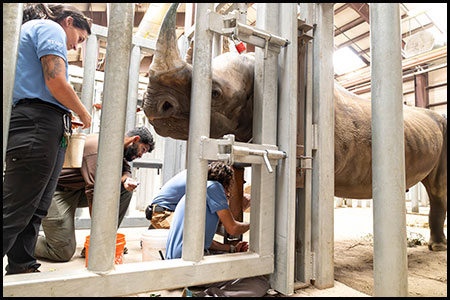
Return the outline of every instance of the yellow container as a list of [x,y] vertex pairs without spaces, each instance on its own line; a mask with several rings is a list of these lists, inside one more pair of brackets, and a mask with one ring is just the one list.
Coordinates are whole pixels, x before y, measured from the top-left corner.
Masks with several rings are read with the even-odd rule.
[[68,146],[66,150],[64,163],[62,168],[81,168],[84,148],[85,143],[86,139],[86,134],[82,133],[73,133],[69,141]]

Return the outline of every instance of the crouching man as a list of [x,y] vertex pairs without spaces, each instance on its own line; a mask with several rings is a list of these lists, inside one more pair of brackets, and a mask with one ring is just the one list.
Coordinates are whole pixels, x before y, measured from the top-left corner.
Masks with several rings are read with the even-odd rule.
[[[45,236],[39,236],[37,242],[35,252],[35,257],[61,262],[69,261],[75,253],[76,247],[76,242],[74,221],[75,213],[77,207],[88,207],[91,215],[98,150],[98,134],[91,134],[87,136],[85,143],[81,168],[69,168],[63,169],[59,177],[58,183],[47,216],[41,221]],[[154,142],[153,137],[149,130],[145,127],[138,127],[126,133],[124,140],[124,154],[122,170],[118,227],[119,227],[125,215],[132,197],[132,192],[137,186],[137,182],[131,179],[131,168],[128,162],[141,157],[145,153],[150,153],[154,148]],[[85,248],[80,255],[84,256]]]

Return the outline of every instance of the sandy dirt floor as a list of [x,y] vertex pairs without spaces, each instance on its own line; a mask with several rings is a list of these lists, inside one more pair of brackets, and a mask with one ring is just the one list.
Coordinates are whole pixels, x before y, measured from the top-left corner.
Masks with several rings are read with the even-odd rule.
[[[335,280],[368,295],[373,296],[373,237],[372,208],[336,208],[335,213],[335,245],[334,249],[335,265],[334,271]],[[428,210],[421,207],[420,214],[407,214],[407,239],[410,244],[407,248],[408,258],[408,296],[425,297],[447,297],[447,251],[434,252],[428,250],[426,243],[429,239],[428,216]],[[412,247],[412,244],[422,244]]]

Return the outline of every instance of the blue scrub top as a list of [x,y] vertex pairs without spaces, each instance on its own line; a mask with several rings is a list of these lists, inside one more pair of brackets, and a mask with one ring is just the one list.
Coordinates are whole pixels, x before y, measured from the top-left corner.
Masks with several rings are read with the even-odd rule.
[[41,19],[37,20],[31,20],[23,24],[21,28],[18,52],[13,95],[13,106],[21,99],[28,98],[38,98],[42,100],[56,105],[70,112],[68,108],[61,104],[57,99],[52,96],[45,83],[42,65],[40,59],[46,55],[55,55],[60,57],[64,60],[66,69],[65,75],[68,82],[68,70],[66,36],[64,29],[57,23],[50,20]]
[[[221,183],[214,181],[207,181],[207,188],[206,211],[205,234],[204,249],[206,250],[210,247],[217,229],[219,218],[217,211],[229,208],[224,189]],[[166,248],[166,259],[170,259],[181,258],[182,254],[183,234],[184,217],[185,207],[185,196],[183,196],[176,208],[173,217],[168,236]]]
[[153,205],[158,205],[167,209],[174,211],[181,198],[185,195],[186,185],[187,170],[185,169],[176,175],[166,182],[152,202]]

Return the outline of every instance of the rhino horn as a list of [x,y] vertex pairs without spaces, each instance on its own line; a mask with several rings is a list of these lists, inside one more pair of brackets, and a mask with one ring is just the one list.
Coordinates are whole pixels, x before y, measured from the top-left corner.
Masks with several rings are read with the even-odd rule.
[[152,63],[150,66],[150,75],[154,74],[155,75],[164,72],[173,70],[182,67],[185,63],[180,56],[177,45],[176,30],[176,13],[179,3],[173,3],[167,12],[162,22],[158,36],[155,53],[153,57]]

